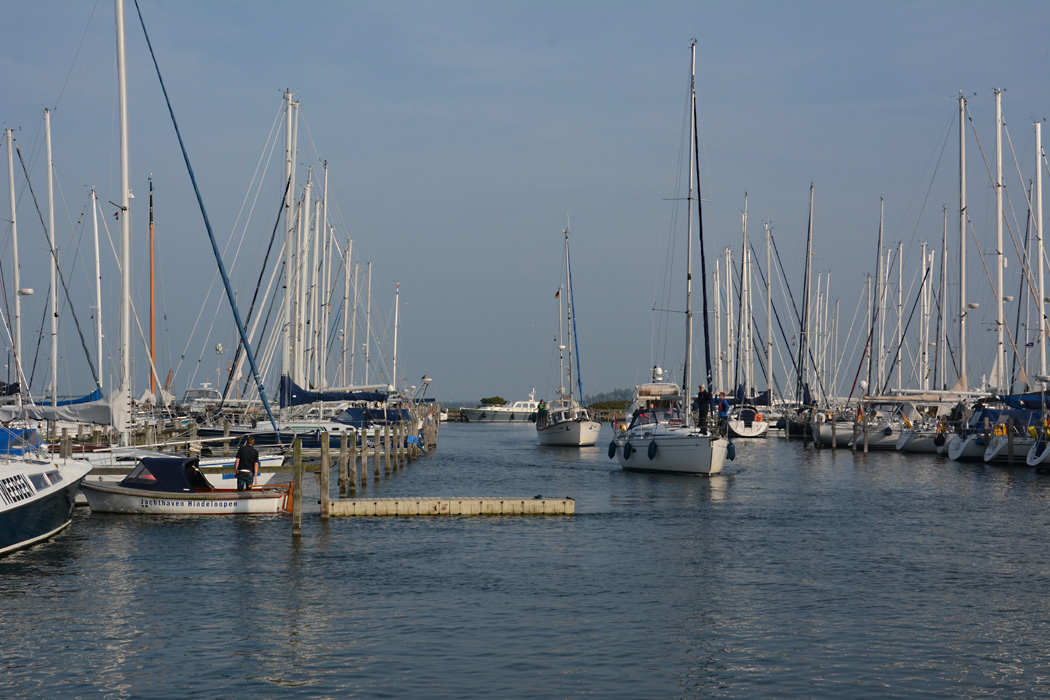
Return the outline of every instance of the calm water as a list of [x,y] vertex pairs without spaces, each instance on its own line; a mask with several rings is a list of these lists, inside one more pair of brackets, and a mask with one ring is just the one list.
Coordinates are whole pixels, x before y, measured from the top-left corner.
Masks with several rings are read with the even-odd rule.
[[596,698],[787,697],[855,698],[1050,697],[1050,475],[924,458],[819,452],[777,439],[742,442],[726,474],[711,479],[627,474],[606,457],[607,431],[597,448],[576,451],[537,447],[531,427],[444,425],[438,451],[367,491],[368,495],[575,496],[576,517],[338,518],[325,523],[308,513],[300,540],[293,540],[288,517],[235,518],[104,516],[78,511],[71,528],[47,544],[0,559],[0,698],[330,697],[335,698]]

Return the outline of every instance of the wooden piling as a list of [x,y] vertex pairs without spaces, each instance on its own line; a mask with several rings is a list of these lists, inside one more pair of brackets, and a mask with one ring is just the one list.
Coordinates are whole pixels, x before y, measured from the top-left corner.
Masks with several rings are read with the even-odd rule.
[[301,438],[297,437],[293,439],[292,447],[293,487],[292,510],[293,537],[301,536],[303,474],[304,470],[302,457]]
[[337,483],[338,491],[341,497],[347,496],[349,491],[348,480],[348,434],[345,430],[340,437],[339,470],[339,474]]
[[1007,434],[1008,460],[1008,465],[1013,467],[1014,463],[1014,419],[1011,415],[1007,420],[1006,428]]
[[391,447],[392,443],[391,436],[391,428],[389,424],[384,427],[383,433],[383,437],[384,467],[384,475],[389,476],[391,472]]
[[869,439],[869,428],[870,418],[869,414],[864,416],[863,435],[863,454],[868,455]]
[[357,438],[356,433],[352,436],[354,440],[348,445],[349,449],[348,456],[348,496],[356,495],[357,471],[356,461],[357,459],[357,446],[356,442]]
[[837,450],[837,435],[836,424],[837,422],[834,418],[834,414],[830,414],[833,416],[831,420],[831,446],[833,452]]
[[368,461],[367,428],[360,434],[361,438],[360,457],[361,484],[362,488],[368,487],[367,486],[369,476]]
[[72,444],[70,438],[69,432],[67,427],[63,427],[61,433],[60,457],[64,459],[69,459],[72,455]]
[[324,519],[329,517],[330,505],[330,451],[329,436],[326,431],[321,433],[320,479],[320,517]]
[[381,430],[377,428],[372,430],[373,438],[373,477],[375,482],[377,483],[381,474],[380,469],[381,437]]

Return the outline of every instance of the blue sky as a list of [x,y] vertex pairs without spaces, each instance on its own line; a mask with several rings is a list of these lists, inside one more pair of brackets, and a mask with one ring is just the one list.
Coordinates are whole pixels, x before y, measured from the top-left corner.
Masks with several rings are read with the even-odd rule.
[[[654,314],[687,87],[689,42],[696,37],[707,245],[709,256],[739,241],[744,192],[749,192],[750,230],[760,248],[763,222],[772,223],[792,284],[800,286],[810,182],[815,185],[815,269],[832,271],[832,297],[840,299],[843,335],[873,263],[880,197],[886,197],[886,241],[905,240],[905,260],[917,258],[918,240],[940,241],[942,207],[958,208],[956,95],[968,94],[974,125],[989,160],[994,148],[993,88],[1004,88],[1004,115],[1016,155],[1003,158],[1015,218],[1024,226],[1022,186],[1034,173],[1032,123],[1050,112],[1050,85],[1043,75],[1050,5],[1040,2],[498,2],[401,3],[143,2],[141,8],[214,226],[223,243],[248,220],[249,232],[235,263],[227,253],[240,299],[251,296],[280,198],[280,167],[272,164],[249,220],[245,201],[286,88],[302,102],[301,162],[329,161],[331,223],[372,266],[376,316],[392,316],[394,283],[401,282],[399,357],[411,382],[426,373],[438,398],[468,401],[495,394],[520,399],[533,387],[548,397],[558,380],[552,364],[563,229],[569,216],[584,388],[589,394],[643,382],[653,362],[672,367],[679,359],[654,356]],[[52,106],[54,153],[61,197],[56,227],[62,253],[71,280],[86,299],[91,227],[79,221],[90,185],[106,200],[119,200],[112,2],[8,3],[0,55],[6,93],[0,116],[29,160],[34,192],[45,198],[41,110]],[[163,330],[160,370],[177,369],[175,389],[216,379],[216,344],[233,347],[231,318],[213,286],[214,262],[134,10],[127,5],[136,306],[145,325],[146,178],[154,175]],[[27,304],[24,323],[35,328],[44,310],[47,253],[32,200],[17,173],[23,284],[40,290]],[[985,249],[995,234],[988,174],[970,133],[970,204],[976,234]],[[91,389],[75,330],[64,315],[59,379],[69,392]],[[106,275],[107,377],[115,371],[116,275],[110,258]],[[989,314],[994,304],[974,251],[970,294]],[[971,376],[988,370],[992,345],[973,331]],[[45,387],[46,342],[32,387]],[[0,255],[10,264],[9,225],[5,224]],[[144,386],[144,357],[136,351],[137,387]],[[8,219],[6,177],[0,206]],[[82,324],[92,311],[77,301]]]

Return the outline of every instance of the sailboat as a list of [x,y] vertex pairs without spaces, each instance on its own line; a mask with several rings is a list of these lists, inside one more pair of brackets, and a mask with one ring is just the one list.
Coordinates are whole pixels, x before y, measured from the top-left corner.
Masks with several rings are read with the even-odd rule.
[[[703,475],[718,474],[721,470],[731,443],[717,434],[708,433],[706,426],[698,427],[694,424],[689,402],[689,390],[691,386],[693,317],[691,296],[692,262],[693,200],[697,202],[699,240],[702,251],[703,243],[702,219],[699,215],[700,204],[698,167],[694,159],[697,133],[695,75],[695,40],[691,45],[691,80],[689,172],[686,301],[685,355],[683,389],[674,383],[664,382],[661,367],[653,367],[652,382],[637,387],[630,424],[623,428],[609,445],[609,457],[617,459],[623,469],[632,471]],[[706,345],[707,374],[710,378],[710,347]],[[704,307],[705,345],[708,341],[705,303]],[[706,298],[706,273],[702,273],[703,289]]]
[[[592,446],[596,443],[600,429],[600,423],[591,419],[587,410],[579,405],[573,394],[573,357],[579,362],[577,338],[574,329],[575,311],[573,299],[569,250],[569,230],[567,226],[563,231],[565,243],[566,295],[566,321],[569,343],[563,343],[560,289],[558,294],[559,318],[559,386],[556,399],[545,408],[537,413],[536,428],[540,445],[577,446]],[[564,385],[566,374],[563,354],[568,350],[568,369],[569,387],[567,392]],[[577,370],[575,379],[582,398],[582,381]]]

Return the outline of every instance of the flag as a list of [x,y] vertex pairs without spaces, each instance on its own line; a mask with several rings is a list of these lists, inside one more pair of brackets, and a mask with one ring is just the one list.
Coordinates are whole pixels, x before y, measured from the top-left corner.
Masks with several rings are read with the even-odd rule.
[[559,298],[560,296],[560,287],[559,289],[555,294],[555,298]]
[[1026,343],[1025,347],[1028,348],[1030,348],[1034,347],[1034,341],[1029,341],[1031,342]]

